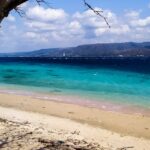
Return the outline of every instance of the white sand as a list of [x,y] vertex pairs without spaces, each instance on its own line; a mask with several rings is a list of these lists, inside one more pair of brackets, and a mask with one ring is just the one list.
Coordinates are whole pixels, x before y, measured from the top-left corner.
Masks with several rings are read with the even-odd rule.
[[[0,107],[0,118],[1,118],[12,121],[17,122],[23,123],[28,122],[30,123],[30,128],[42,127],[45,130],[42,130],[42,135],[47,136],[49,135],[47,133],[51,131],[55,131],[55,134],[52,134],[53,138],[58,139],[65,139],[69,137],[76,139],[85,139],[89,141],[92,141],[100,143],[100,145],[105,146],[103,147],[108,147],[115,150],[115,149],[125,147],[135,147],[131,149],[134,150],[150,150],[150,140],[142,138],[138,138],[129,136],[120,136],[120,134],[109,131],[104,129],[93,127],[89,125],[80,123],[67,119],[45,115],[37,113],[28,112],[15,109],[11,108]],[[59,134],[60,132],[64,134]]]

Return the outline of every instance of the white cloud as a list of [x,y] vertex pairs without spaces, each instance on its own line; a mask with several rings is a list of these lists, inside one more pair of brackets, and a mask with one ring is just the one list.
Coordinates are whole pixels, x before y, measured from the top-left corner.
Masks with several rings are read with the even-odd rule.
[[29,18],[41,21],[46,21],[44,22],[51,21],[58,21],[66,18],[67,14],[65,13],[63,9],[52,9],[50,8],[46,9],[40,6],[36,6],[32,8],[30,8],[27,12],[27,17],[29,17]]
[[55,25],[51,23],[51,24],[43,22],[37,21],[27,21],[29,22],[25,22],[25,23],[27,27],[32,29],[34,31],[43,31],[43,32],[48,30],[51,31],[58,29],[56,28],[58,27],[54,26]]
[[[93,38],[95,34],[95,38],[103,36],[105,34],[112,34],[117,36],[122,34],[126,34],[130,31],[130,27],[126,24],[119,20],[119,19],[116,14],[109,10],[105,10],[103,15],[107,18],[107,20],[111,26],[109,29],[106,23],[103,18],[100,18],[100,16],[95,15],[92,11],[88,10],[88,11],[81,13],[76,13],[73,17],[79,21],[81,21],[80,22],[86,31],[87,34],[89,34],[90,30],[93,34]],[[102,10],[98,8],[96,8],[94,9],[100,10]]]
[[131,25],[134,26],[142,26],[140,27],[150,26],[150,16],[147,17],[143,19],[139,19],[141,18],[131,21]]
[[8,21],[14,22],[16,20],[15,17],[10,14],[7,18]]
[[127,25],[119,25],[118,23],[118,26],[113,26],[109,29],[110,28],[97,28],[95,31],[96,36],[98,37],[103,35],[104,34],[114,34],[118,36],[123,34],[127,34],[130,30],[129,26]]
[[[139,41],[146,41],[150,39],[150,16],[144,17],[146,18],[141,17],[141,11],[137,11],[133,10],[127,12],[122,16],[118,15],[110,10],[104,10],[104,15],[107,19],[112,28],[109,29],[105,21],[99,16],[95,15],[92,11],[88,10],[83,12],[77,12],[73,14],[68,14],[62,9],[57,9],[45,8],[41,6],[36,6],[28,5],[28,7],[24,6],[22,7],[26,8],[27,16],[28,19],[21,19],[22,23],[20,21],[18,25],[18,20],[12,15],[5,21],[5,25],[0,32],[0,44],[1,42],[0,48],[1,50],[6,49],[9,51],[21,50],[19,51],[38,49],[42,48],[55,47],[73,46],[88,43],[116,42]],[[101,8],[96,8],[97,10],[101,10]]]
[[126,12],[125,16],[128,17],[130,18],[128,19],[134,19],[139,18],[141,11],[137,11],[134,10]]
[[28,38],[36,38],[37,36],[37,34],[33,32],[26,32],[24,36],[26,36]]
[[28,2],[21,4],[19,7],[22,9],[26,9],[27,7],[28,5],[29,7],[29,2]]
[[124,15],[128,18],[128,22],[131,26],[139,28],[137,27],[145,27],[150,25],[150,16],[144,17],[146,18],[141,18],[140,15],[142,11],[140,10],[137,11],[133,10],[128,12]]

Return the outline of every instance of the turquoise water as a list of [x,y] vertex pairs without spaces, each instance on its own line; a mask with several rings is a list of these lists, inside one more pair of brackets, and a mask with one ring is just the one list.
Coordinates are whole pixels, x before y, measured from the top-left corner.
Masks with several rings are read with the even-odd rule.
[[44,94],[53,94],[51,93],[66,95],[72,95],[79,96],[92,101],[101,102],[99,101],[110,103],[119,104],[130,106],[134,106],[143,108],[150,109],[150,74],[136,73],[136,72],[111,69],[109,68],[105,68],[89,66],[67,65],[54,64],[32,63],[20,63],[15,62],[5,63],[4,62],[0,64],[0,88],[1,90],[5,89],[14,90],[18,91],[19,90],[32,92]]

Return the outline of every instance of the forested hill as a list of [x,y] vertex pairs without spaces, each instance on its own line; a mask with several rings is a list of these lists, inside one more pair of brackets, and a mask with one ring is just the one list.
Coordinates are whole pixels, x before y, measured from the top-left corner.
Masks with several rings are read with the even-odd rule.
[[43,49],[35,51],[29,52],[11,53],[2,53],[1,52],[0,57],[150,57],[150,42],[139,43],[129,42],[127,43],[113,43],[97,44],[81,45],[76,47],[62,48],[57,48]]

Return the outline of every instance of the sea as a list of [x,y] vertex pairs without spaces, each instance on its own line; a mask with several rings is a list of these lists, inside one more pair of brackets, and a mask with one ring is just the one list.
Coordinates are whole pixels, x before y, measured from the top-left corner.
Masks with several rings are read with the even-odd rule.
[[4,58],[0,58],[0,92],[4,93],[21,95],[25,95],[33,97],[44,100],[62,101],[63,102],[76,104],[94,108],[102,109],[108,111],[114,111],[126,113],[130,113],[146,115],[150,115],[150,58],[143,57],[141,58],[74,58],[11,58],[8,57]]

